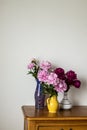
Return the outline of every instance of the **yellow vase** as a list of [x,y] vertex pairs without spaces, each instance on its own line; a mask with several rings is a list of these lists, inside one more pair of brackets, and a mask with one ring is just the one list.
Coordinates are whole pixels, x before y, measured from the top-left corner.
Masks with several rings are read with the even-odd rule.
[[59,104],[57,98],[57,97],[58,96],[54,95],[51,97],[47,98],[47,107],[50,113],[56,113],[58,109]]

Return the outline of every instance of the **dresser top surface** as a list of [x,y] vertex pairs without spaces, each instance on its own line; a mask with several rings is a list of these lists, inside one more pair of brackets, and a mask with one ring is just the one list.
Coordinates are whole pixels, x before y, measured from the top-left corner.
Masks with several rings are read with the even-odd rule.
[[74,120],[75,119],[80,120],[84,119],[82,120],[87,120],[87,106],[74,106],[72,109],[68,110],[63,110],[59,109],[57,113],[49,113],[46,107],[44,109],[40,109],[40,110],[34,108],[36,107],[33,106],[22,106],[22,110],[25,118],[29,119],[30,120],[37,120],[35,119],[39,120],[43,120],[41,119],[46,120],[46,119],[49,120],[56,120],[54,119],[59,120],[65,120],[69,119]]

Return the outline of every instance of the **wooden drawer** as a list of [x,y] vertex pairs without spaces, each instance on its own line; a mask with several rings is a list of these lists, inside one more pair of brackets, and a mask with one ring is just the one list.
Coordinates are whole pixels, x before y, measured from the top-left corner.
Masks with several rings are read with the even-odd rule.
[[51,121],[53,120],[49,121],[45,120],[46,121],[37,121],[33,123],[35,123],[35,127],[36,129],[34,130],[87,130],[87,121],[83,120],[65,120],[55,121],[57,120],[53,121],[55,120]]
[[38,126],[36,130],[87,130],[87,126]]

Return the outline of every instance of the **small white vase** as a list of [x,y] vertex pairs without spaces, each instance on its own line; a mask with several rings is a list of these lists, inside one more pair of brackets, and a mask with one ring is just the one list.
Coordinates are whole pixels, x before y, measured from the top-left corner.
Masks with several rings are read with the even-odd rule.
[[60,108],[63,109],[67,110],[72,108],[72,103],[69,101],[68,96],[68,92],[64,92],[64,96],[60,104]]

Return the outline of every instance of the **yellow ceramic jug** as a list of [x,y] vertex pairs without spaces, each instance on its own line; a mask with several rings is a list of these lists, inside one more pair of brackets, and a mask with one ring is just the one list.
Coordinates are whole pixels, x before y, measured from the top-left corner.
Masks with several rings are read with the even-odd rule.
[[47,106],[50,113],[56,113],[58,109],[58,102],[57,97],[58,96],[54,95],[51,97],[47,98]]

